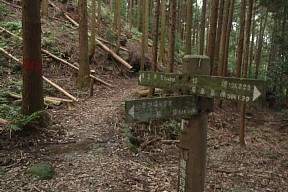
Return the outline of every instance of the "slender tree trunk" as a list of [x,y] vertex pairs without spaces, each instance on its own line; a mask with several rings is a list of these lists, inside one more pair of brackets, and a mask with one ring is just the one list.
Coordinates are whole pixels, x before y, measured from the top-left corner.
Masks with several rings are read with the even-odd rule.
[[118,1],[117,4],[116,10],[117,14],[117,31],[116,29],[117,33],[117,46],[115,52],[115,53],[119,55],[120,53],[120,49],[121,33],[121,13],[120,15],[121,9],[121,0],[116,0]]
[[131,31],[132,30],[133,22],[133,17],[132,19],[133,15],[133,0],[129,0],[129,30]]
[[228,59],[229,52],[230,40],[230,36],[232,28],[233,17],[235,2],[235,0],[231,0],[229,11],[228,21],[227,26],[227,33],[225,42],[226,42],[225,48],[225,52],[223,64],[223,76],[226,76],[227,75]]
[[175,46],[175,36],[176,18],[176,0],[168,2],[170,3],[169,8],[169,36],[168,55],[167,72],[168,72],[172,73],[173,71],[174,58]]
[[[223,15],[224,14],[224,10],[225,0],[220,0],[219,14],[218,17],[218,24],[216,36],[215,50],[214,61],[214,74],[212,75],[215,75],[218,67],[219,61],[219,54],[221,38],[224,37],[225,39],[225,33],[223,37],[222,35],[222,29],[223,22],[225,22],[226,21],[224,24],[225,26],[227,23],[227,20],[223,21],[225,19]],[[225,44],[223,46],[225,49]],[[222,41],[225,42],[225,41],[226,40]]]
[[256,56],[256,62],[255,60],[256,65],[255,74],[255,79],[258,79],[260,63],[262,51],[263,38],[264,32],[266,25],[267,17],[268,13],[267,10],[264,16],[264,13],[261,17],[260,22],[260,27],[258,39],[258,48]]
[[48,0],[41,0],[41,14],[42,18],[46,19],[47,17],[48,19]]
[[[160,0],[156,0],[155,10],[154,15],[154,21],[153,38],[153,48],[152,52],[153,56],[152,61],[152,71],[156,71],[157,65],[157,56],[158,40],[158,30],[159,22],[160,6]],[[155,93],[155,88],[151,88],[149,92],[150,95],[154,95]]]
[[242,73],[241,74],[242,67],[243,49],[244,36],[245,28],[245,24],[246,4],[246,0],[241,0],[241,8],[240,25],[239,37],[238,39],[237,52],[236,67],[237,65],[236,73],[236,77],[240,78]]
[[[96,30],[96,0],[92,0],[92,4],[91,7],[92,5],[91,13],[92,11],[91,20],[91,35],[89,45],[89,60],[90,62],[95,52],[95,46],[96,42],[95,44]],[[98,17],[98,24],[99,22],[99,15]],[[99,0],[98,1],[98,8],[99,6]]]
[[141,65],[140,69],[143,71],[145,68],[145,53],[147,52],[148,48],[148,24],[149,8],[149,1],[143,1],[143,12],[142,29],[143,33],[142,34],[142,41],[141,58]]
[[[30,115],[35,112],[44,110],[43,86],[42,75],[43,73],[42,68],[41,45],[41,32],[40,9],[40,1],[22,0],[22,17],[23,39],[23,78],[22,101],[21,112],[25,115]],[[49,126],[50,119],[47,113],[40,113],[39,126],[45,127]]]
[[226,40],[230,37],[226,37],[228,36],[227,30],[229,26],[228,25],[229,16],[230,0],[226,0],[226,3],[224,3],[223,14],[222,19],[223,19],[222,23],[223,22],[221,33],[221,37],[218,38],[222,40],[218,43],[221,45],[220,48],[220,61],[218,69],[218,75],[221,76],[225,76],[225,70],[224,72],[225,65],[224,67],[225,55],[225,50],[228,49],[229,45],[226,44]]
[[192,22],[192,12],[193,8],[192,3],[193,0],[187,0],[187,17],[186,22],[187,20],[186,29],[186,33],[185,40],[186,38],[185,45],[185,53],[186,55],[190,55],[191,53],[191,38]]
[[137,28],[140,33],[142,28],[141,25],[141,20],[142,16],[141,18],[142,12],[142,7],[143,9],[142,5],[142,1],[144,0],[137,0]]
[[256,10],[254,7],[253,16],[252,31],[251,41],[251,45],[249,57],[249,69],[248,76],[250,77],[252,74],[252,70],[253,62],[254,58],[253,60],[254,46],[255,34],[256,22],[255,18]]
[[211,13],[210,20],[209,40],[208,47],[208,55],[210,58],[210,73],[211,75],[214,74],[214,62],[215,44],[216,30],[217,26],[218,8],[218,6],[219,0],[213,0],[212,3]]
[[159,58],[159,64],[162,66],[164,62],[165,48],[165,43],[166,27],[166,0],[161,0],[161,30],[160,41]]
[[[251,22],[252,18],[253,6],[253,0],[248,0],[248,11],[246,29],[245,45],[244,54],[244,61],[243,78],[247,78],[248,70],[249,49],[250,37]],[[241,107],[240,118],[240,145],[243,147],[245,147],[245,115],[246,105],[242,103],[240,109]]]
[[78,1],[79,21],[79,49],[80,47],[79,54],[79,69],[77,79],[77,84],[78,88],[89,87],[90,81],[90,73],[89,64],[88,59],[89,61],[88,54],[88,29],[87,10],[87,0],[80,0]]
[[205,36],[205,32],[206,18],[206,8],[207,0],[203,0],[202,11],[201,26],[200,38],[199,47],[199,55],[203,55],[204,53],[204,46],[205,38],[204,40]]

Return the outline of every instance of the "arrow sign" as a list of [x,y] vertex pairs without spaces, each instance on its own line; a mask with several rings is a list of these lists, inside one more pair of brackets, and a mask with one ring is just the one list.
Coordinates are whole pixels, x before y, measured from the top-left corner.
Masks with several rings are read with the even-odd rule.
[[260,104],[263,100],[265,95],[265,81],[237,78],[224,77],[208,76],[193,76],[186,74],[163,73],[155,72],[150,72],[146,71],[144,72],[140,72],[139,80],[139,84],[149,86],[166,89],[166,90],[183,92],[204,97],[214,98],[224,100],[228,100],[252,104]]
[[197,102],[194,96],[189,95],[189,96],[168,97],[158,98],[143,99],[126,101],[125,104],[125,110],[126,122],[137,122],[135,121],[146,122],[152,120],[159,119],[163,119],[175,116],[195,115],[199,113],[198,112],[196,105]]

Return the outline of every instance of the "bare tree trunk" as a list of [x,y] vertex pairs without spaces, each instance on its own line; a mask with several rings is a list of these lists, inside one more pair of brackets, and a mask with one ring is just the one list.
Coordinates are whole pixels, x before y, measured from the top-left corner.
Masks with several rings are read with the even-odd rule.
[[202,11],[201,26],[200,40],[199,45],[199,55],[203,55],[204,53],[204,46],[205,38],[204,40],[205,36],[205,32],[206,18],[206,8],[207,0],[203,0]]
[[258,79],[260,63],[262,51],[263,38],[264,32],[266,25],[268,12],[267,10],[264,16],[264,12],[262,16],[261,15],[260,23],[260,27],[258,39],[258,49],[257,51],[255,63],[256,63],[255,78],[256,79]]
[[[240,29],[239,33],[237,49],[237,53],[236,66],[237,66],[236,73],[236,77],[240,78],[242,73],[242,69],[243,49],[244,36],[245,26],[246,4],[246,0],[241,0],[241,8],[240,25]],[[243,144],[242,142],[241,146]],[[245,146],[245,143],[244,144]]]
[[173,71],[174,58],[175,42],[175,36],[176,18],[176,3],[178,2],[172,0],[172,1],[168,2],[170,3],[169,8],[169,40],[168,51],[168,55],[167,72],[168,72],[172,73]]
[[78,1],[79,21],[79,49],[80,47],[79,54],[79,70],[77,78],[77,84],[78,88],[89,87],[90,81],[90,73],[89,64],[88,59],[89,61],[88,54],[88,29],[87,10],[87,0],[80,0]]
[[[44,110],[43,88],[42,73],[43,73],[42,68],[41,45],[41,33],[40,10],[40,1],[22,0],[22,16],[23,38],[23,75],[22,104],[21,108],[22,114],[26,115],[30,115],[35,112],[39,111]],[[41,119],[39,123],[43,126],[47,125]]]
[[211,75],[214,74],[214,62],[215,44],[216,30],[217,26],[218,8],[218,6],[219,0],[213,0],[212,3],[211,13],[210,18],[210,22],[209,39],[208,48],[207,53],[208,51],[208,55],[210,58],[210,73]]
[[[91,13],[92,11],[91,20],[91,35],[89,45],[89,60],[90,62],[94,54],[95,50],[95,46],[96,46],[95,42],[96,32],[96,0],[92,0],[91,5],[92,6]],[[98,17],[98,24],[99,22],[99,15]],[[98,8],[99,6],[99,0],[98,1]]]
[[[219,14],[218,17],[218,24],[216,38],[215,46],[214,63],[214,74],[213,74],[214,76],[217,72],[219,61],[219,54],[221,38],[224,37],[225,39],[225,33],[223,37],[222,34],[223,27],[222,29],[223,22],[227,27],[227,20],[225,24],[223,13],[224,15],[224,10],[225,0],[220,0]],[[225,44],[223,46],[225,49]],[[225,42],[225,41],[226,40],[222,41]],[[221,66],[221,63],[220,64]]]
[[[156,71],[157,61],[157,55],[158,39],[158,30],[159,22],[160,6],[160,0],[156,0],[156,5],[154,13],[154,23],[153,40],[153,48],[152,52],[153,56],[152,61],[152,71]],[[155,88],[151,88],[149,92],[149,95],[154,95],[155,91]]]
[[187,17],[186,22],[187,20],[186,29],[186,33],[185,40],[186,38],[185,45],[185,54],[187,55],[191,54],[191,36],[192,22],[193,18],[192,20],[192,12],[193,8],[192,4],[192,0],[187,0]]
[[133,18],[132,20],[133,14],[133,0],[129,0],[129,29],[131,32],[133,24]]
[[145,53],[147,52],[148,48],[148,24],[149,8],[149,1],[143,1],[143,12],[142,29],[142,41],[141,58],[141,65],[140,69],[143,70],[145,69]]
[[159,64],[162,66],[164,62],[165,46],[165,42],[166,26],[166,0],[161,0],[161,30],[160,41],[159,58]]
[[141,19],[142,11],[141,11],[143,7],[142,6],[142,1],[144,0],[137,0],[137,27],[138,31],[142,32],[141,31],[142,27],[141,26]]
[[253,14],[252,31],[251,42],[251,46],[249,56],[249,63],[248,72],[248,76],[251,76],[252,74],[253,59],[254,47],[255,34],[256,22],[255,16],[256,12],[256,9],[254,8]]
[[116,28],[117,34],[117,44],[115,52],[118,56],[120,53],[120,49],[121,33],[121,13],[120,15],[121,9],[121,0],[117,0],[116,15],[117,13],[117,30]]
[[48,18],[48,0],[41,0],[41,14],[42,18]]

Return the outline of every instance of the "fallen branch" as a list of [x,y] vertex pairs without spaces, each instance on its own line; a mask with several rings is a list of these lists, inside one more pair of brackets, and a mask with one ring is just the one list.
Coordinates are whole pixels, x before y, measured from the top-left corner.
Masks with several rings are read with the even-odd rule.
[[[44,99],[44,102],[56,103],[58,105],[64,102],[71,103],[74,101],[72,100],[65,99],[61,98],[53,97],[46,96]],[[16,94],[12,93],[8,93],[7,95],[12,98],[16,99],[20,99],[21,101],[22,97],[23,96]]]
[[[42,76],[43,80],[51,85],[61,92],[68,97],[75,101],[78,101],[78,99],[73,96],[59,86],[51,81],[47,78],[44,76]],[[1,51],[7,56],[11,58],[17,62],[18,64],[22,65],[22,62],[18,59],[3,49],[1,47],[0,50]]]
[[[41,47],[41,52],[42,52],[55,59],[61,62],[78,71],[79,69],[79,68],[72,64],[60,58],[49,52],[49,51],[42,48]],[[109,87],[113,87],[112,85],[104,81],[99,78],[97,78],[97,77],[90,74],[90,77],[99,82]],[[4,29],[2,30],[9,34],[21,40],[22,40],[22,38],[12,33],[4,28],[0,27],[0,29]],[[1,50],[3,50],[7,53],[9,54],[7,56],[11,55],[3,49]],[[15,57],[11,57],[12,59],[16,59]],[[93,72],[93,70],[90,70],[90,72]],[[18,60],[19,62],[18,58],[16,61]],[[20,63],[22,64],[21,61]]]
[[[135,96],[138,97],[147,97],[149,94],[149,89],[147,90],[138,90],[135,92]],[[163,90],[161,89],[155,89],[155,93],[159,94],[163,93]]]
[[167,144],[171,144],[180,143],[180,141],[178,140],[161,140],[161,143]]
[[8,124],[8,121],[4,119],[0,118],[0,125],[4,125]]
[[[130,70],[131,68],[132,70],[132,66],[130,65],[124,60],[120,57],[114,52],[105,45],[99,40],[96,38],[95,37],[96,44],[106,51],[107,52],[114,58],[123,65]],[[78,27],[80,25],[70,17],[65,12],[63,13],[66,18],[73,24]],[[56,10],[60,10],[60,8],[59,8],[54,4],[50,1],[49,2]],[[90,35],[92,34],[88,33],[89,36],[92,36]]]

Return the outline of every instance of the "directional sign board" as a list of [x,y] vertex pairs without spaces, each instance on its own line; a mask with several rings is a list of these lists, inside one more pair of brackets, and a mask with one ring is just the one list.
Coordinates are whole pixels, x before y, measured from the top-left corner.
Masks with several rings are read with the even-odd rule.
[[126,118],[126,122],[146,122],[151,120],[167,118],[174,116],[196,115],[197,113],[196,101],[195,96],[188,95],[190,96],[169,97],[157,98],[134,100],[126,101],[125,104]]
[[237,102],[241,102],[253,104],[260,104],[265,96],[265,88],[264,81],[258,80],[252,80],[246,79],[225,77],[207,76],[193,76],[186,74],[160,73],[161,72],[140,72],[139,79],[139,84],[148,86],[161,88],[172,91],[184,91],[189,94],[192,94],[204,97],[215,98],[223,100],[229,100]]

